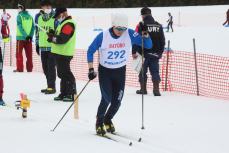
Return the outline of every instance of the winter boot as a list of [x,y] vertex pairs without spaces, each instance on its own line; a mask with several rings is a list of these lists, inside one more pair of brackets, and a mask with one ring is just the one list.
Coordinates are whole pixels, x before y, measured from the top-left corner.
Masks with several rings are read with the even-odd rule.
[[115,132],[115,128],[111,120],[106,120],[105,118],[104,123],[105,127],[107,132],[110,133],[114,133]]
[[97,135],[99,135],[104,136],[106,133],[106,131],[103,123],[99,123],[97,118],[96,125],[96,131]]
[[153,81],[153,92],[154,96],[161,96],[159,88],[159,85],[160,81]]
[[52,88],[47,88],[47,91],[46,89],[45,94],[55,94],[56,93],[56,89]]
[[0,98],[0,106],[6,106],[5,102],[1,99],[3,98]]
[[64,102],[73,102],[74,100],[74,95],[66,95],[68,96],[64,96],[63,99]]
[[45,93],[47,91],[47,87],[46,89],[41,89],[41,93]]
[[54,101],[63,101],[64,95],[63,94],[59,94],[58,97],[56,97],[55,96]]
[[148,83],[144,82],[144,84],[142,83],[140,83],[141,87],[141,89],[136,91],[136,94],[145,94],[143,95],[147,94],[147,90],[146,85]]
[[18,72],[22,73],[24,71],[14,70],[13,71],[14,73]]

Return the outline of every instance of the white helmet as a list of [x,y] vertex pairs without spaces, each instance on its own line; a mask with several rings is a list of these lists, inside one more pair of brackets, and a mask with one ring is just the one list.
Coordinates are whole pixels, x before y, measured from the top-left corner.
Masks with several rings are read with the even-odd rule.
[[117,26],[122,27],[126,27],[127,29],[128,25],[128,19],[127,15],[118,13],[114,14],[113,13],[111,17],[112,25],[112,26],[119,27]]

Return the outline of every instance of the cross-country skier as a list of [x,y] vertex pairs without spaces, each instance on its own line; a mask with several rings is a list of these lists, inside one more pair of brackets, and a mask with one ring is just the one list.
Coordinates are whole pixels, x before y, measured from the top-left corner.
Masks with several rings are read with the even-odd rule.
[[76,38],[76,25],[71,16],[68,15],[67,10],[66,8],[58,8],[55,10],[55,14],[54,18],[58,19],[59,24],[56,30],[55,31],[51,30],[48,34],[48,41],[52,43],[52,49],[51,53],[53,54],[56,61],[57,68],[57,72],[58,76],[61,80],[60,89],[61,87],[59,96],[54,98],[55,101],[63,101],[67,102],[72,101],[74,100],[74,96],[76,93],[76,85],[75,78],[72,72],[71,73],[70,63],[73,58],[75,52]]
[[[139,80],[141,89],[136,91],[137,94],[147,94],[147,77],[148,67],[152,78],[153,86],[153,90],[154,96],[161,96],[159,89],[159,84],[161,80],[159,72],[159,60],[162,56],[162,54],[164,50],[165,43],[165,39],[163,29],[161,25],[156,21],[154,19],[151,14],[151,9],[146,7],[145,7],[141,9],[141,13],[143,21],[146,26],[146,28],[154,44],[152,48],[150,49],[145,49],[144,52],[144,59],[145,57],[143,68],[143,76],[141,71],[139,75]],[[132,49],[133,58],[137,58],[137,52],[142,55],[142,48],[138,46],[134,45]],[[140,30],[139,25],[137,25],[136,31],[140,33],[141,33],[141,28]]]
[[[2,96],[3,98],[3,78],[2,74],[3,62],[2,56],[1,41],[1,33],[0,36],[0,106],[5,106],[5,101],[4,103]],[[0,24],[0,32],[1,30],[1,22]]]
[[[126,73],[126,66],[129,56],[131,52],[131,48],[132,44],[136,44],[140,46],[142,42],[142,37],[132,29],[128,29],[128,17],[124,14],[115,14],[112,18],[112,27],[98,35],[89,47],[87,54],[89,68],[88,79],[92,80],[97,77],[93,67],[93,57],[94,53],[98,50],[100,55],[99,62],[100,62],[98,70],[99,74],[99,80],[100,88],[102,96],[100,104],[98,108],[96,126],[96,133],[99,135],[105,135],[106,131],[111,133],[115,132],[115,128],[112,122],[113,118],[119,109],[124,93]],[[149,49],[152,48],[152,42],[147,32],[143,37],[145,47]],[[110,106],[108,110],[109,104]]]
[[33,67],[32,56],[32,40],[34,33],[34,25],[33,18],[26,10],[25,5],[21,4],[18,4],[18,8],[17,25],[17,35],[16,40],[17,38],[16,53],[16,61],[17,69],[13,71],[16,72],[22,72],[24,71],[23,60],[23,54],[22,52],[24,48],[26,56],[27,60],[26,65],[27,72],[32,72]]
[[55,19],[53,18],[54,14],[54,12],[52,9],[51,2],[48,0],[42,0],[41,2],[41,6],[42,10],[36,15],[35,20],[36,25],[37,25],[35,29],[36,33],[36,50],[37,54],[41,56],[42,65],[43,71],[46,77],[47,83],[47,87],[46,89],[42,89],[41,92],[47,94],[52,94],[56,93],[56,88],[55,84],[56,78],[56,68],[55,59],[53,55],[51,53],[51,43],[47,41],[48,37],[47,32],[45,31],[54,30],[55,28]]
[[3,39],[8,38],[10,33],[9,25],[8,24],[9,19],[10,21],[11,16],[8,12],[7,14],[5,9],[3,9],[3,14],[1,15],[2,29],[1,31]]
[[167,31],[168,33],[171,27],[172,32],[174,32],[173,27],[173,17],[170,12],[168,13],[169,19],[166,21],[168,22]]
[[228,11],[226,13],[226,20],[223,24],[223,26],[228,25],[229,25],[229,8]]

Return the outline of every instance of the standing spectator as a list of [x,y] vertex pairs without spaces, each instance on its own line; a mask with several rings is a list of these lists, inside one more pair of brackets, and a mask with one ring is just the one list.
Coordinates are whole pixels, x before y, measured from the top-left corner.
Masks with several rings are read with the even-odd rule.
[[[163,29],[161,25],[156,21],[154,19],[151,14],[151,9],[145,7],[141,9],[141,13],[143,21],[146,26],[145,28],[148,32],[152,40],[154,45],[151,49],[144,49],[144,58],[145,58],[143,66],[143,72],[141,71],[139,75],[139,80],[141,88],[141,89],[136,91],[137,94],[147,94],[147,86],[146,88],[147,82],[147,74],[148,68],[149,68],[152,78],[153,86],[153,90],[154,96],[161,96],[159,89],[159,84],[161,80],[159,72],[159,60],[162,56],[162,54],[164,50],[165,43],[165,39]],[[136,52],[137,52],[142,55],[142,48],[135,45],[134,45],[132,49],[133,58],[137,58],[137,56]],[[138,25],[136,29],[137,32],[141,33],[141,30]]]
[[1,15],[2,29],[1,31],[3,39],[6,38],[8,38],[10,34],[10,30],[8,24],[9,19],[11,18],[10,14],[6,13],[6,11],[7,10],[3,9],[3,14]]
[[17,38],[16,55],[16,59],[17,69],[13,71],[16,72],[22,72],[24,71],[23,60],[23,54],[22,52],[24,48],[26,56],[27,60],[26,65],[27,72],[32,72],[33,67],[32,56],[32,40],[34,33],[34,24],[32,16],[27,12],[25,6],[22,4],[18,4],[18,13],[19,11],[17,18]]
[[[0,35],[0,106],[5,106],[5,103],[2,98],[3,94],[3,79],[2,75],[3,63],[2,55],[1,44],[1,33]],[[1,30],[2,25],[1,27],[1,21],[0,24],[0,32]]]
[[36,15],[35,20],[36,25],[37,25],[35,29],[36,33],[36,51],[38,55],[41,55],[41,58],[43,71],[46,77],[47,83],[47,87],[46,89],[42,89],[41,92],[47,94],[54,94],[56,91],[55,80],[56,82],[56,75],[55,60],[52,54],[51,53],[51,43],[47,41],[48,37],[48,36],[45,31],[40,28],[42,28],[48,31],[50,30],[54,30],[55,28],[55,19],[53,18],[54,14],[54,12],[52,9],[51,2],[48,0],[45,0],[41,1],[41,6],[42,10]]
[[229,8],[228,11],[226,13],[226,20],[223,24],[223,26],[228,25],[229,25]]
[[167,32],[169,32],[170,27],[173,33],[174,32],[173,27],[173,17],[169,11],[168,16],[169,14],[169,19],[167,20],[168,24],[167,28]]
[[68,15],[67,10],[66,8],[56,8],[54,18],[58,20],[59,24],[56,30],[55,31],[51,30],[48,34],[48,41],[52,43],[52,49],[51,54],[52,52],[54,56],[56,61],[57,68],[57,72],[58,76],[61,80],[60,89],[61,90],[59,96],[54,98],[55,101],[60,101],[69,102],[74,100],[74,94],[76,94],[76,85],[75,78],[72,72],[71,73],[70,63],[73,58],[75,52],[76,38],[76,25],[71,16]]

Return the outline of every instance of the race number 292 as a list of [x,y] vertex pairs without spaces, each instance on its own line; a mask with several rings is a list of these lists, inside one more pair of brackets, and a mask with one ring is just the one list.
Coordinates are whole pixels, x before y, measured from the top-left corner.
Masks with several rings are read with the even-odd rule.
[[124,50],[120,50],[122,51],[109,51],[108,54],[108,59],[119,59],[117,58],[122,59],[126,56],[125,55],[126,51]]

